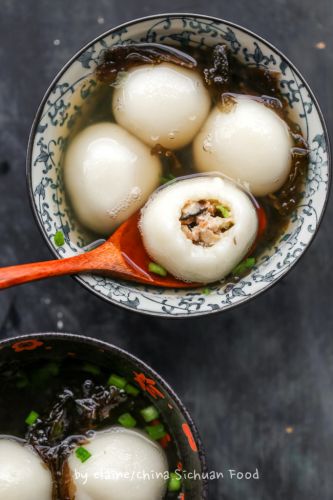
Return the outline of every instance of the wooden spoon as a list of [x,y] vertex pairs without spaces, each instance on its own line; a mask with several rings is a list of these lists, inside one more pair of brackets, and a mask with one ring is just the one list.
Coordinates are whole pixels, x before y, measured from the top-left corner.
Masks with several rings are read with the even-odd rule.
[[0,290],[24,283],[57,276],[91,272],[121,278],[139,283],[170,288],[186,288],[196,286],[196,284],[183,282],[168,275],[164,277],[149,272],[148,267],[150,259],[143,245],[138,226],[139,214],[134,214],[117,229],[107,241],[95,249],[76,256],[57,260],[6,267],[0,269]]

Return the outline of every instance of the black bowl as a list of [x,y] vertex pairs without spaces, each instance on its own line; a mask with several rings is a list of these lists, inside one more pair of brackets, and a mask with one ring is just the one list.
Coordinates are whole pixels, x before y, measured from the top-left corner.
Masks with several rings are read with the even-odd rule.
[[[176,445],[183,470],[189,473],[196,472],[201,476],[206,470],[204,453],[198,432],[188,412],[176,394],[159,375],[143,362],[127,352],[107,343],[78,335],[58,333],[40,333],[27,335],[20,337],[0,341],[0,379],[1,387],[5,386],[6,378],[12,373],[21,371],[27,364],[36,363],[40,365],[45,362],[62,361],[68,358],[78,360],[114,372],[127,379],[131,384],[136,385],[150,402],[157,407]],[[207,485],[204,479],[185,479],[183,483],[183,490],[186,500],[207,499]],[[11,404],[2,400],[0,389],[0,406],[4,417],[12,415],[16,411],[15,402],[19,403],[20,394],[19,389]],[[0,429],[0,435],[4,430]]]

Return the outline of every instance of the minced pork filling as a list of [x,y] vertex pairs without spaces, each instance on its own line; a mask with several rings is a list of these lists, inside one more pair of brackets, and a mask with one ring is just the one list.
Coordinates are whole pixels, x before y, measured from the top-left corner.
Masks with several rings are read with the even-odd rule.
[[180,218],[181,228],[185,235],[195,244],[207,247],[213,246],[221,237],[221,235],[233,226],[234,222],[230,208],[227,205],[216,200],[205,200],[193,201],[191,200],[186,202],[182,209]]

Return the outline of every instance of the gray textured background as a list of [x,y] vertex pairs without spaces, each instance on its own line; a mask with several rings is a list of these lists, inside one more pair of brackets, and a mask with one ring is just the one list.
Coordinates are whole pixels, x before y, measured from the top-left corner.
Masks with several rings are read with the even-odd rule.
[[[246,471],[259,468],[260,480],[241,481],[225,479],[210,483],[211,499],[246,500],[332,500],[333,488],[332,462],[333,458],[333,343],[332,264],[333,240],[331,220],[333,209],[331,201],[320,231],[312,247],[296,268],[277,286],[251,303],[233,311],[211,317],[189,320],[162,320],[137,315],[106,304],[88,293],[70,278],[57,279],[0,292],[0,336],[5,337],[31,332],[56,330],[82,333],[108,340],[138,355],[160,372],[182,397],[197,423],[207,450],[209,468],[225,472],[230,468]],[[167,11],[188,11],[214,15],[242,24],[276,44],[301,70],[320,101],[330,129],[333,125],[332,86],[333,56],[333,16],[331,0],[235,0],[231,2],[215,0],[174,1],[84,0],[71,1],[65,0],[0,0],[0,211],[1,265],[51,258],[37,229],[30,210],[25,186],[25,154],[29,130],[38,104],[52,78],[71,55],[94,37],[121,22],[145,15]],[[316,49],[317,42],[325,42],[326,49]]]

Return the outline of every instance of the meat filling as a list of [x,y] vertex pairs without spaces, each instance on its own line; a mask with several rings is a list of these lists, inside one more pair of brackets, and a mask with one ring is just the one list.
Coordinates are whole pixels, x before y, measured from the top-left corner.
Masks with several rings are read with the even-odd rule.
[[233,226],[234,222],[230,208],[226,204],[222,204],[216,200],[200,200],[198,201],[187,201],[182,209],[180,218],[181,228],[185,235],[195,244],[207,247],[213,246],[221,237],[221,235]]

